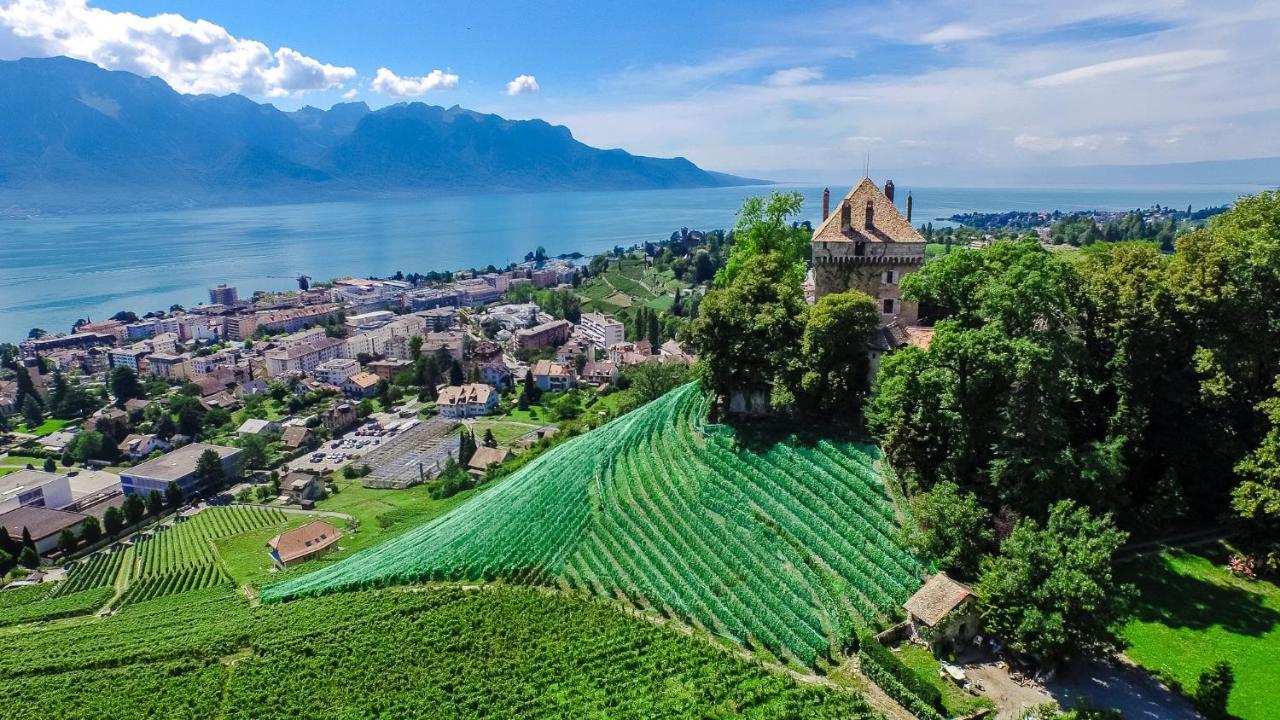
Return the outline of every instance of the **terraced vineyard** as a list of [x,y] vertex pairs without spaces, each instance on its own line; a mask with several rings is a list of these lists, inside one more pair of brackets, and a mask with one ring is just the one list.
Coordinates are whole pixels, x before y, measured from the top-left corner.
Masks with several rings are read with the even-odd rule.
[[57,586],[52,594],[56,597],[94,588],[112,587],[128,552],[124,549],[96,553],[86,560],[77,563],[69,572],[65,580]]
[[519,582],[585,589],[630,600],[639,607],[655,609],[738,642],[811,665],[860,627],[884,625],[920,583],[920,563],[894,541],[898,522],[880,472],[878,451],[869,446],[824,441],[808,447],[786,441],[758,451],[737,448],[731,430],[717,426],[701,428],[707,401],[696,385],[688,385],[538,458],[498,486],[452,512],[388,542],[316,572],[264,590],[266,602],[333,591],[427,580],[501,578]]
[[663,718],[716,717],[870,720],[878,716],[858,694],[807,686],[689,638],[583,598],[512,587],[473,591],[449,587],[415,591],[383,590],[344,594],[252,608],[228,590],[211,589],[133,605],[110,618],[32,628],[4,636],[6,653],[0,654],[0,718],[49,718],[200,718],[260,720],[306,718]]
[[256,507],[212,507],[172,527],[140,539],[129,552],[129,587],[119,600],[121,604],[143,601],[166,595],[214,586],[230,582],[230,578],[223,572],[212,543],[216,539],[284,523],[287,517],[279,510]]

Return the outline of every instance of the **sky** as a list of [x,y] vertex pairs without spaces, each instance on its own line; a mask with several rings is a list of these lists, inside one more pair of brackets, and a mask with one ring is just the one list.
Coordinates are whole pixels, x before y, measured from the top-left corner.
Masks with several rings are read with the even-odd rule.
[[1280,1],[1080,0],[1059,3],[968,0],[778,3],[752,0],[611,2],[459,2],[263,0],[0,0],[0,59],[64,55],[165,80],[180,92],[240,93],[286,110],[360,100],[374,107],[417,101],[564,124],[584,143],[662,157],[683,156],[712,169],[784,180],[872,165],[897,168],[1025,168],[1049,165],[1138,164],[1280,156]]

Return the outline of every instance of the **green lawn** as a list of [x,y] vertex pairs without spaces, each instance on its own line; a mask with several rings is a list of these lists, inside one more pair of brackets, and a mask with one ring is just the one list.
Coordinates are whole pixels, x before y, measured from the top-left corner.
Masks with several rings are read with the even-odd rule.
[[512,422],[501,420],[492,420],[480,417],[471,423],[478,440],[483,438],[486,430],[491,430],[498,445],[507,445],[516,439],[536,429],[533,425],[539,425],[536,423]]
[[343,549],[306,565],[311,566],[340,559],[356,551],[376,544],[448,511],[481,490],[468,490],[446,499],[438,500],[431,497],[426,486],[420,485],[402,490],[376,489],[366,488],[357,480],[338,480],[336,484],[340,492],[316,503],[316,509],[343,513],[354,516],[358,520],[359,528],[340,543]]
[[1134,620],[1124,628],[1123,635],[1130,644],[1127,655],[1146,668],[1181,683],[1188,690],[1194,690],[1199,674],[1218,660],[1228,660],[1234,667],[1236,679],[1229,705],[1230,713],[1243,720],[1259,720],[1276,717],[1276,687],[1280,677],[1280,587],[1264,581],[1248,581],[1232,577],[1224,568],[1226,548],[1217,546],[1195,552],[1172,551],[1156,556],[1137,559],[1122,566],[1122,574],[1137,585],[1141,594]]
[[982,707],[989,707],[994,705],[990,700],[971,695],[949,680],[939,676],[940,667],[939,662],[926,648],[916,645],[906,644],[895,654],[903,663],[917,675],[940,690],[949,718],[971,713]]
[[[282,575],[272,572],[274,565],[268,554],[267,543],[270,538],[278,534],[305,525],[317,518],[310,516],[289,514],[286,524],[253,530],[229,537],[218,538],[214,541],[215,547],[226,569],[237,585],[251,585],[258,588]],[[345,531],[345,525],[339,521],[335,525]]]
[[49,435],[62,429],[74,421],[70,420],[49,418],[45,420],[39,425],[34,428],[30,428],[23,424],[17,424],[14,428],[16,432],[32,434],[41,437]]

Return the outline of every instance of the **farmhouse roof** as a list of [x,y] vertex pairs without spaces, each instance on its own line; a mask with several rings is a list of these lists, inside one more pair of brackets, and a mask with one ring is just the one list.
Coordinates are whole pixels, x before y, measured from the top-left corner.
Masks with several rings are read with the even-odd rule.
[[298,528],[273,537],[268,544],[278,555],[283,564],[318,552],[335,543],[342,537],[341,533],[327,522],[318,520]]
[[0,515],[0,526],[4,527],[11,538],[15,540],[21,540],[23,528],[28,530],[34,542],[59,533],[64,529],[77,527],[88,517],[79,513],[57,510],[40,506],[22,506]]
[[940,572],[929,579],[903,606],[909,614],[931,627],[966,600],[974,595],[972,590],[967,586],[952,579],[945,573]]
[[305,443],[312,434],[310,429],[304,425],[293,425],[285,428],[282,435],[282,441],[285,446],[290,447],[298,447]]
[[505,461],[511,455],[506,449],[484,446],[482,445],[476,449],[467,464],[467,468],[482,471],[488,468],[490,465],[499,464]]
[[[821,223],[813,235],[812,241],[838,241],[899,242],[925,243],[924,239],[919,233],[900,213],[892,201],[868,178],[864,177],[832,210],[831,214]],[[866,208],[869,201],[872,208],[872,222],[869,227],[866,222]],[[844,227],[843,217],[848,217],[849,225]]]

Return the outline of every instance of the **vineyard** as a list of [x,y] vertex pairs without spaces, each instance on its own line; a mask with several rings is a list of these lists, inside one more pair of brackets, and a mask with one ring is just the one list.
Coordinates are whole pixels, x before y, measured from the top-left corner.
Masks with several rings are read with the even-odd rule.
[[902,602],[920,585],[920,563],[896,542],[898,521],[880,472],[876,449],[847,442],[779,442],[755,451],[738,447],[731,429],[701,425],[707,399],[691,384],[541,456],[496,487],[450,513],[390,541],[308,575],[265,589],[264,601],[417,581],[502,578],[510,581],[589,590],[599,595],[623,598],[641,608],[652,609],[743,644],[812,666],[860,628],[881,626],[895,617]]
[[230,582],[230,578],[224,573],[213,545],[212,540],[285,523],[286,515],[278,510],[256,507],[211,507],[174,526],[138,540],[129,553],[126,570],[129,574],[129,583],[118,604],[141,602],[163,596],[211,587]]
[[52,594],[56,597],[96,588],[112,587],[119,573],[125,557],[129,553],[125,550],[111,550],[96,553],[88,559],[75,564],[63,582],[59,583]]
[[387,590],[346,593],[251,609],[228,591],[213,589],[132,605],[110,618],[75,625],[37,627],[5,638],[7,652],[0,659],[0,718],[28,718],[35,707],[42,718],[112,717],[256,718],[341,717],[558,718],[565,717],[666,718],[742,716],[752,718],[874,718],[875,714],[857,694],[801,685],[788,676],[773,674],[705,644],[579,597],[510,587],[473,591],[447,587],[411,591]]

